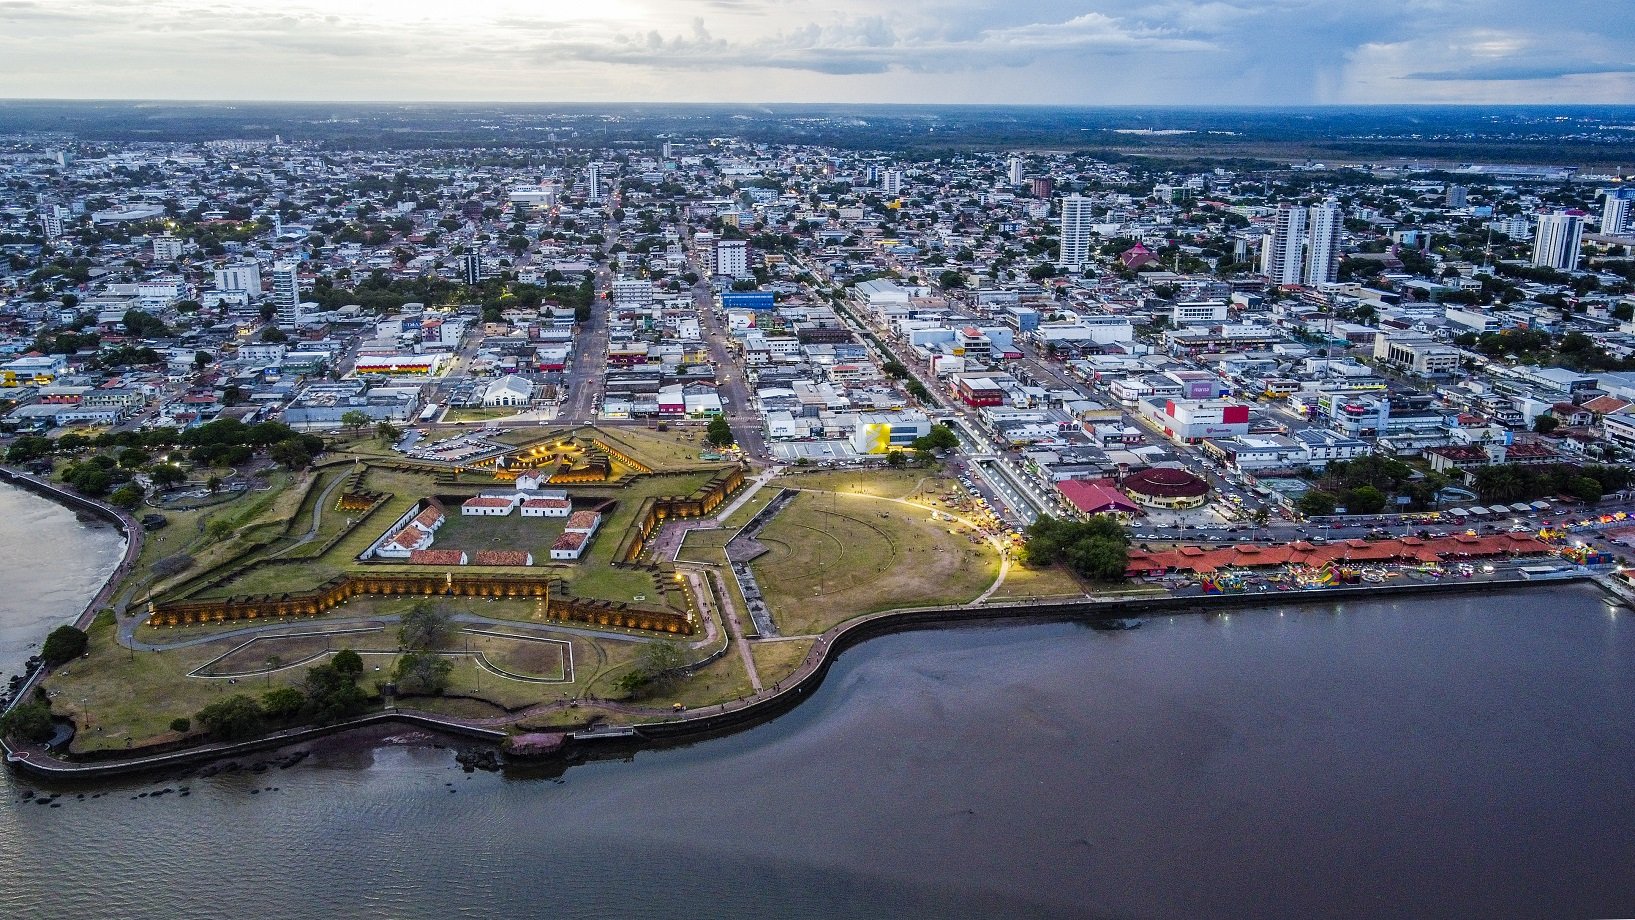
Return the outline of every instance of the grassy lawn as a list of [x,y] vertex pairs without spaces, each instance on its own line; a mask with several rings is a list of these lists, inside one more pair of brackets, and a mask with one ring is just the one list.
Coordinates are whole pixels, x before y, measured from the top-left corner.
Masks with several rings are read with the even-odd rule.
[[724,562],[723,549],[735,531],[727,529],[712,529],[710,530],[692,530],[687,532],[677,556],[678,560],[688,562],[720,564]]
[[1085,588],[1072,573],[1059,566],[1032,568],[1013,561],[1004,582],[991,598],[995,601],[1022,598],[1038,598],[1083,597]]
[[79,733],[72,745],[76,752],[121,748],[177,737],[168,727],[174,717],[192,718],[200,708],[236,692],[259,693],[270,687],[301,682],[305,669],[292,669],[261,679],[231,685],[226,681],[186,677],[188,672],[231,650],[238,642],[226,640],[170,651],[133,653],[114,642],[112,623],[92,628],[89,655],[52,675],[45,683],[57,714],[74,715],[83,727],[88,711],[90,728]]
[[998,574],[998,556],[986,541],[973,537],[966,528],[932,520],[924,509],[875,500],[863,494],[806,492],[797,497],[764,529],[759,539],[770,551],[754,563],[755,572],[784,634],[814,634],[860,614],[905,606],[965,603],[980,594]]
[[666,467],[681,466],[700,463],[699,454],[710,449],[704,438],[703,426],[680,429],[673,427],[663,432],[651,429],[622,426],[616,428],[600,429],[600,436],[609,444],[622,449],[656,469]]
[[[563,532],[567,518],[551,517],[523,517],[517,510],[504,517],[462,516],[455,507],[450,509],[444,525],[437,531],[432,545],[434,549],[459,549],[474,557],[478,552],[490,550],[523,550],[532,554],[536,565],[550,563],[550,546]],[[592,540],[603,540],[607,536],[599,530]]]
[[947,475],[925,470],[894,470],[888,468],[875,470],[825,471],[805,473],[788,472],[771,482],[768,486],[869,495],[884,498],[906,498],[917,493],[942,493],[955,486],[955,480]]
[[492,407],[490,408],[460,408],[448,410],[441,420],[444,423],[469,422],[482,422],[506,418],[528,410],[524,408],[508,407]]
[[811,639],[787,639],[781,640],[752,642],[750,646],[758,674],[764,686],[769,687],[791,675],[804,660],[815,641]]

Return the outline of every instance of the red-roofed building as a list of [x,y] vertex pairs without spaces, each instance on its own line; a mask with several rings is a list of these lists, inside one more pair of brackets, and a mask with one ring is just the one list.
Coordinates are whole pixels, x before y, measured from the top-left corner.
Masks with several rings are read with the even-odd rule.
[[462,516],[508,516],[517,505],[519,496],[513,495],[507,497],[483,495],[468,499],[462,503]]
[[1139,243],[1120,254],[1119,259],[1125,268],[1133,271],[1150,264],[1159,263],[1158,257],[1143,245]]
[[1118,490],[1111,480],[1086,481],[1082,480],[1066,480],[1056,484],[1057,490],[1083,515],[1111,514],[1128,518],[1142,514],[1141,508]]
[[562,498],[528,498],[523,500],[520,507],[520,515],[526,517],[568,517],[571,513],[572,504],[570,499]]
[[424,549],[411,552],[408,559],[409,564],[420,565],[447,566],[462,566],[467,564],[467,555],[464,551],[456,549]]
[[1299,565],[1315,568],[1337,563],[1432,562],[1511,556],[1544,555],[1552,552],[1552,548],[1529,533],[1504,533],[1485,536],[1460,535],[1426,540],[1412,538],[1378,541],[1348,540],[1319,546],[1302,541],[1279,546],[1241,544],[1215,549],[1186,546],[1160,551],[1130,550],[1126,573],[1131,576],[1150,575],[1173,571],[1207,574],[1225,568],[1251,568],[1287,565]]
[[573,531],[562,534],[552,545],[550,553],[552,559],[562,561],[573,561],[579,559],[582,552],[589,542],[590,534],[579,531]]

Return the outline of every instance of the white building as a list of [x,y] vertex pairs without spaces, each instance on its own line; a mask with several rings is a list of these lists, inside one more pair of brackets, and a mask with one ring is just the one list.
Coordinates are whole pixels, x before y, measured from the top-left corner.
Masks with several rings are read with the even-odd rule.
[[1304,281],[1310,287],[1337,281],[1340,253],[1340,235],[1343,228],[1343,214],[1337,201],[1331,198],[1309,209]]
[[42,230],[45,240],[53,240],[63,236],[64,220],[68,212],[59,205],[52,204],[41,207],[40,214]]
[[183,240],[169,234],[153,237],[152,244],[154,259],[160,262],[171,262],[180,258],[183,250]]
[[534,208],[549,209],[556,206],[558,197],[558,187],[553,183],[543,183],[537,186],[513,186],[509,192],[509,198],[513,205],[519,208]]
[[522,500],[521,493],[499,494],[485,493],[463,501],[461,508],[462,516],[509,516]]
[[1600,230],[1601,234],[1618,235],[1635,232],[1635,188],[1621,188],[1605,190]]
[[602,186],[603,174],[603,166],[598,160],[588,164],[586,178],[588,200],[593,203],[599,203],[603,201]]
[[295,326],[303,319],[298,276],[298,263],[285,261],[277,263],[272,267],[271,292],[277,324],[283,326]]
[[1285,203],[1278,206],[1272,232],[1264,239],[1261,257],[1261,273],[1278,285],[1299,285],[1303,277],[1303,246],[1306,236],[1307,208]]
[[715,274],[732,277],[737,279],[750,277],[748,258],[748,243],[743,240],[719,240],[716,245],[716,255]]
[[533,386],[528,379],[512,374],[500,377],[489,383],[484,393],[483,402],[484,407],[527,407],[532,402]]
[[1212,324],[1224,322],[1228,319],[1228,304],[1224,301],[1191,301],[1174,303],[1171,312],[1171,325],[1177,327],[1196,324]]
[[1024,178],[1024,168],[1022,159],[1019,157],[1013,157],[1009,159],[1008,172],[1009,185],[1014,186],[1019,186],[1023,184]]
[[259,264],[253,261],[248,262],[232,263],[214,270],[214,286],[218,291],[242,293],[251,297],[258,297],[263,293]]
[[894,199],[901,194],[904,178],[903,170],[897,169],[888,169],[882,175],[881,183],[883,195],[888,199]]
[[1535,237],[1532,261],[1533,266],[1552,268],[1563,271],[1574,271],[1578,268],[1585,213],[1578,210],[1565,210],[1541,216]]
[[613,281],[611,287],[612,300],[615,305],[631,307],[650,307],[654,301],[654,288],[651,280],[641,279],[619,278]]
[[1059,257],[1057,262],[1061,268],[1073,271],[1081,270],[1089,261],[1094,214],[1091,200],[1078,195],[1072,195],[1061,198]]

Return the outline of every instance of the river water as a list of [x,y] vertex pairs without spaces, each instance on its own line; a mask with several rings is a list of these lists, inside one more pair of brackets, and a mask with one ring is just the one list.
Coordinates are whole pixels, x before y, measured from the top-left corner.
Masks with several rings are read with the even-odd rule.
[[[1635,915],[1635,614],[1614,612],[1592,588],[1558,586],[1514,594],[1379,602],[1155,619],[1136,632],[1100,633],[1066,623],[915,632],[872,641],[845,654],[809,702],[777,720],[735,735],[531,777],[461,773],[449,752],[420,743],[334,744],[289,770],[107,784],[65,794],[54,808],[20,801],[21,780],[0,789],[0,917],[444,917],[448,916],[685,917],[1575,918]],[[191,795],[132,798],[187,784]]]
[[78,616],[118,564],[124,549],[124,540],[116,527],[100,518],[81,514],[37,494],[0,482],[0,674],[17,675],[50,630]]

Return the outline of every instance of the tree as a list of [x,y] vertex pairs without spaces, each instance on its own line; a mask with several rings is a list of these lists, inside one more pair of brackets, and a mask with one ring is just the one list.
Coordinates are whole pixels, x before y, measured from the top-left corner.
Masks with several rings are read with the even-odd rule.
[[1313,489],[1304,493],[1296,503],[1297,509],[1306,516],[1317,516],[1333,514],[1337,505],[1337,499],[1333,494],[1321,490]]
[[127,510],[135,509],[142,503],[144,496],[143,490],[134,483],[129,483],[111,492],[108,501],[117,507]]
[[402,434],[402,430],[389,421],[382,420],[376,424],[375,430],[376,438],[385,443],[390,443],[398,439]]
[[42,742],[50,740],[54,735],[56,730],[49,702],[38,699],[19,705],[0,718],[0,736],[13,737],[28,741]]
[[881,369],[882,373],[887,377],[891,379],[901,379],[905,378],[909,375],[909,371],[904,365],[897,361],[893,360],[888,360],[882,364]]
[[274,721],[287,721],[299,715],[306,706],[307,697],[300,689],[292,686],[283,686],[265,692],[261,698],[261,705],[266,716]]
[[150,478],[157,487],[165,489],[173,488],[186,480],[186,472],[180,467],[174,464],[163,464],[153,468],[150,472]]
[[135,447],[130,447],[120,451],[117,459],[120,465],[128,469],[135,469],[141,467],[149,461],[150,455],[148,451]]
[[963,273],[955,270],[949,270],[941,273],[939,277],[939,283],[945,289],[960,289],[965,287],[965,277]]
[[399,637],[400,644],[405,648],[413,650],[423,650],[440,646],[447,640],[450,630],[450,619],[448,613],[428,605],[418,605],[404,615],[400,624]]
[[179,717],[172,720],[169,726],[172,731],[181,734],[187,733],[191,728],[191,720],[184,717]]
[[355,433],[372,422],[371,416],[366,412],[354,408],[343,413],[340,418],[341,424]]
[[706,431],[706,439],[709,444],[719,447],[723,447],[734,443],[734,436],[730,424],[724,416],[716,415],[708,424]]
[[1031,566],[1042,566],[1062,563],[1085,577],[1105,581],[1122,580],[1128,560],[1128,533],[1116,520],[1105,516],[1096,516],[1087,521],[1078,522],[1043,516],[1027,527],[1022,561]]
[[901,468],[906,464],[907,460],[906,456],[902,450],[890,450],[886,456],[886,461],[888,465],[894,468]]
[[949,425],[935,424],[930,427],[928,434],[915,439],[910,445],[913,449],[929,451],[950,451],[956,449],[959,444],[958,438]]
[[1567,493],[1580,500],[1591,504],[1601,501],[1603,490],[1601,483],[1593,477],[1585,475],[1573,478],[1567,485]]
[[1386,502],[1386,495],[1377,488],[1370,486],[1363,486],[1355,489],[1348,490],[1345,496],[1347,511],[1352,514],[1377,514],[1385,508]]
[[1560,420],[1553,416],[1541,414],[1535,418],[1533,428],[1536,433],[1547,435],[1550,434],[1558,428],[1560,424]]
[[196,371],[202,371],[211,364],[213,357],[211,353],[206,351],[196,351],[194,358],[193,364]]
[[311,713],[318,724],[327,724],[357,715],[368,706],[367,694],[356,685],[357,675],[341,668],[332,662],[312,667],[308,670],[305,681],[305,687]]
[[293,438],[273,444],[269,450],[269,455],[273,460],[282,464],[291,471],[306,467],[312,459],[301,440]]
[[338,672],[349,675],[355,680],[362,675],[364,668],[363,661],[358,653],[348,648],[335,653],[330,663]]
[[910,396],[922,403],[927,403],[931,402],[931,394],[927,388],[918,379],[913,379],[906,382],[905,389]]
[[407,695],[438,695],[447,688],[449,676],[454,666],[445,656],[427,652],[414,652],[400,658],[394,670],[394,679],[400,693]]
[[627,693],[645,689],[652,692],[661,692],[671,687],[686,664],[686,657],[682,646],[673,640],[657,640],[644,645],[632,670],[622,677],[616,685]]
[[85,653],[88,645],[88,637],[85,632],[71,625],[63,625],[52,631],[47,637],[42,647],[41,658],[48,667],[54,667],[74,659]]
[[210,520],[206,527],[206,534],[212,541],[221,541],[233,534],[237,528],[232,519],[225,517],[215,517]]
[[265,715],[260,703],[245,694],[235,694],[203,708],[196,715],[196,720],[213,736],[223,740],[235,740],[250,737],[258,734],[264,729]]
[[220,476],[212,475],[207,479],[206,484],[207,491],[212,494],[218,493],[223,485],[223,481]]

